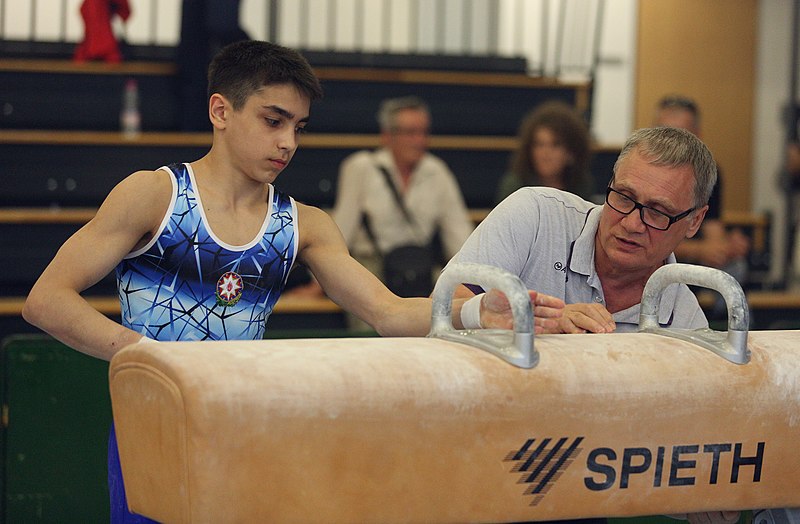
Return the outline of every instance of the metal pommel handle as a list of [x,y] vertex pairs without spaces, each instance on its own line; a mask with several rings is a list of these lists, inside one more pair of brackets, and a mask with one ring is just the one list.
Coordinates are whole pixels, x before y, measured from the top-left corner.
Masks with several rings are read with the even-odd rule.
[[[533,315],[529,295],[525,286],[518,277],[500,268],[472,263],[450,264],[437,280],[432,296],[432,313],[431,330],[428,336],[456,341],[475,346],[490,352],[516,366],[526,368],[534,367],[538,361],[538,355],[533,348]],[[511,307],[514,327],[513,331],[493,329],[469,330],[456,330],[452,323],[452,296],[456,287],[463,283],[476,284],[486,289],[496,288],[505,294]]]
[[[750,355],[747,346],[747,339],[749,328],[749,310],[745,295],[739,283],[730,275],[723,271],[711,268],[687,264],[674,263],[662,266],[653,273],[646,284],[642,295],[639,324],[639,331],[655,333],[687,340],[707,348],[726,359],[737,364],[744,364],[749,361]],[[726,303],[728,314],[728,332],[718,332],[710,329],[686,330],[660,328],[658,321],[658,310],[662,295],[667,286],[676,283],[681,283],[709,288],[721,293]]]

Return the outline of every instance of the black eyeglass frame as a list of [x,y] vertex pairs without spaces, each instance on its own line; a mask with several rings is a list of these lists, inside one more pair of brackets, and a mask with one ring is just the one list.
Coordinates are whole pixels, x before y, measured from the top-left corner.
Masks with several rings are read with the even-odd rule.
[[[647,226],[660,231],[666,231],[676,222],[684,218],[697,209],[695,206],[683,212],[673,216],[641,203],[614,189],[609,185],[606,191],[605,202],[615,211],[624,215],[629,215],[637,209],[639,209],[641,221]],[[633,203],[634,207],[628,212],[621,211],[612,205],[609,200],[609,194],[612,192]],[[644,208],[668,218],[669,222],[665,228],[660,228],[649,223],[645,218]]]

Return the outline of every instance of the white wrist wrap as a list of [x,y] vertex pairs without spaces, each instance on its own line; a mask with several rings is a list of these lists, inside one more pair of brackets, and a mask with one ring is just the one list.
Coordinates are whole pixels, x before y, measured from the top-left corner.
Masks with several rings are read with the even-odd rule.
[[465,329],[481,329],[482,327],[480,319],[480,306],[483,294],[479,294],[466,301],[462,306],[460,312],[461,322]]
[[142,343],[151,342],[155,342],[155,340],[150,338],[146,336],[143,336],[137,343],[137,344]]

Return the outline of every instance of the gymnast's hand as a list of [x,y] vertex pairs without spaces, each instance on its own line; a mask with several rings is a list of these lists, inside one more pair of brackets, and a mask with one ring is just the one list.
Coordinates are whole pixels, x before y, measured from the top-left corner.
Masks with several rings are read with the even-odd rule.
[[566,305],[563,311],[563,315],[559,318],[555,327],[544,331],[546,333],[610,333],[615,330],[616,325],[611,314],[603,305],[596,303],[578,303]]
[[[510,305],[505,295],[497,289],[491,289],[486,293],[481,301],[480,310],[481,325],[485,328],[506,329],[513,329],[513,316]],[[559,319],[564,311],[565,305],[561,299],[548,295],[529,290],[529,294],[534,316],[534,330],[537,334],[552,332],[557,328]]]

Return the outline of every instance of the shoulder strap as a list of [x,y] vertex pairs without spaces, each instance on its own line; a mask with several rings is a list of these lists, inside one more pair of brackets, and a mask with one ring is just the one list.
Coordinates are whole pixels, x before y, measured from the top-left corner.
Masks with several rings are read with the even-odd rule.
[[384,256],[378,245],[377,240],[370,226],[369,219],[366,213],[362,211],[361,216],[361,222],[364,229],[368,237],[372,244],[376,254],[380,256]]
[[386,182],[390,189],[404,217],[417,234],[421,234],[421,232],[418,225],[404,203],[396,187],[391,178],[391,176],[388,170],[385,166],[376,163],[376,167],[383,173]]
[[377,164],[377,167],[384,176],[385,180],[391,191],[398,205],[407,221],[413,226],[416,226],[416,222],[414,221],[412,216],[406,207],[396,187],[391,178],[391,176],[387,168],[383,165]]

